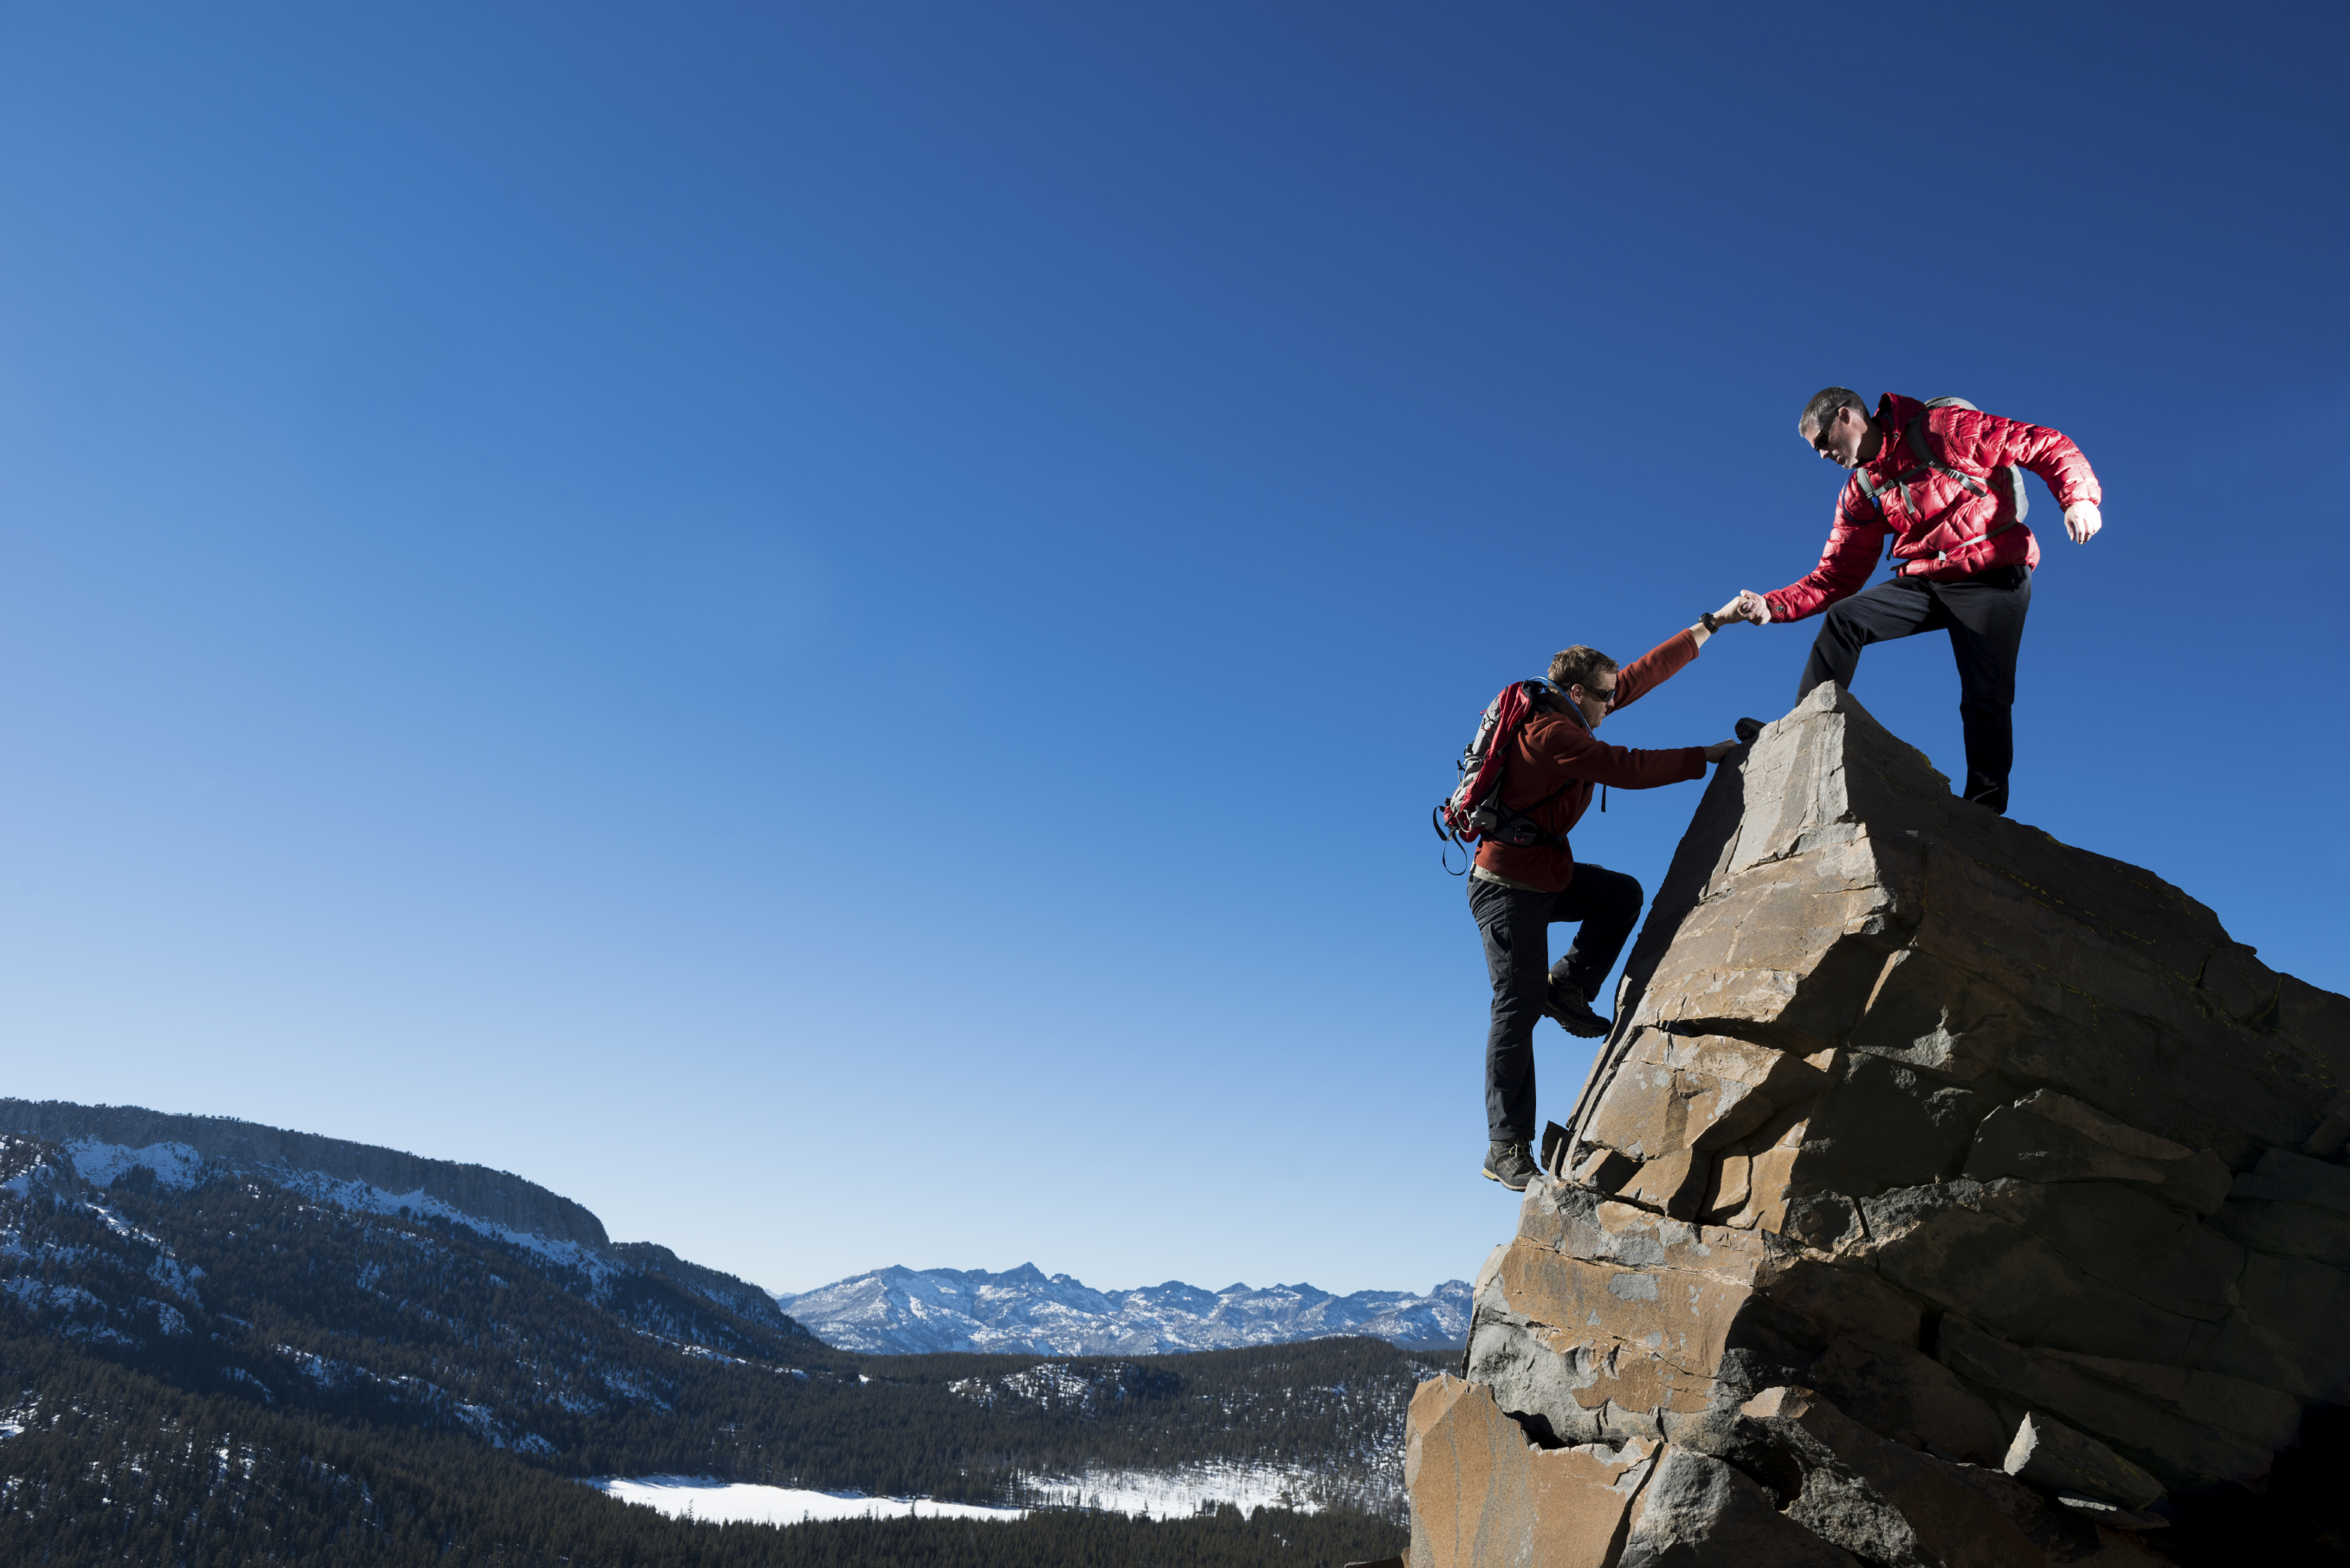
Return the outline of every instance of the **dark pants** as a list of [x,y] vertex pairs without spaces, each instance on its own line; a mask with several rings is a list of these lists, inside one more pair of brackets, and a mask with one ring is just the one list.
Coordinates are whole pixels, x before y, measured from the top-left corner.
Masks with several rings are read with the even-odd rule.
[[1931,582],[1909,576],[1893,578],[1838,602],[1827,611],[1799,685],[1798,701],[1824,680],[1850,689],[1862,649],[1869,644],[1940,629],[1948,630],[1958,668],[1967,774],[1963,797],[2004,814],[2013,753],[2012,716],[2018,654],[2031,597],[2030,571],[2016,566],[1996,568],[1957,581]]
[[[1557,893],[1531,893],[1471,877],[1467,882],[1471,912],[1481,931],[1493,992],[1485,1066],[1489,1137],[1493,1142],[1533,1142],[1536,1132],[1534,1033],[1543,1013],[1551,976],[1595,999],[1641,913],[1645,893],[1636,879],[1595,865],[1578,864],[1567,889]],[[1580,921],[1580,928],[1566,955],[1554,967],[1548,961],[1550,924]]]

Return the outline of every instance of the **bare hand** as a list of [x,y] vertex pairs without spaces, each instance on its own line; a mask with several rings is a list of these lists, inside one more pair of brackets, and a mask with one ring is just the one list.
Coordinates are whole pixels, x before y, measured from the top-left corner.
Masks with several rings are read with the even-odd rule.
[[1733,598],[1715,612],[1713,618],[1718,626],[1749,618],[1743,607],[1743,595]]
[[1717,763],[1731,752],[1739,748],[1740,742],[1733,740],[1719,742],[1703,749],[1704,759],[1709,764]]
[[2101,509],[2096,504],[2084,501],[2075,503],[2066,508],[2063,518],[2070,536],[2075,544],[2085,544],[2100,531],[2102,524]]
[[1752,590],[1742,590],[1725,612],[1759,625],[1767,624],[1771,618],[1770,608],[1764,597]]

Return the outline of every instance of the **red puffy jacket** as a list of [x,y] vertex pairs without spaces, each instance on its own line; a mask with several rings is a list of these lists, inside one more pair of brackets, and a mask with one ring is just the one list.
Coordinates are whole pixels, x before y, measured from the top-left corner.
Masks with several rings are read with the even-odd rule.
[[[1964,408],[1927,409],[1918,400],[1888,392],[1880,400],[1875,421],[1884,438],[1878,455],[1848,481],[1840,495],[1819,566],[1802,579],[1764,597],[1773,622],[1805,618],[1862,588],[1888,535],[1899,572],[1933,580],[1951,580],[2007,565],[2038,566],[2039,547],[2029,528],[2012,516],[1997,484],[1972,490],[1938,469],[1898,483],[1896,476],[1915,474],[1918,464],[1904,436],[1911,422],[1923,415],[1928,450],[1934,461],[1978,479],[2006,464],[2026,468],[2046,482],[2061,508],[2083,500],[2101,504],[2103,492],[2079,448],[2058,431]],[[1879,492],[1872,500],[1861,474]]]

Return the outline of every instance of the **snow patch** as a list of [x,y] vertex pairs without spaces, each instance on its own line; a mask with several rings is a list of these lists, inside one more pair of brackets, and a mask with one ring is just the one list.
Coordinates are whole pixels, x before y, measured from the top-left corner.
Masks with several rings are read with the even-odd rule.
[[184,1266],[167,1251],[151,1263],[147,1272],[150,1279],[176,1295],[201,1307],[202,1303],[193,1282],[205,1276],[202,1267]]
[[145,1168],[152,1172],[158,1184],[179,1190],[192,1187],[203,1181],[203,1157],[191,1146],[175,1142],[158,1143],[136,1149],[87,1137],[62,1144],[61,1147],[82,1179],[104,1188],[134,1168]]
[[169,1251],[161,1239],[150,1233],[137,1229],[102,1204],[93,1202],[83,1205],[98,1217],[115,1234],[126,1240],[135,1240]]
[[607,1367],[600,1370],[600,1379],[610,1393],[625,1400],[649,1402],[667,1413],[673,1407],[642,1377],[619,1368]]
[[300,1373],[323,1388],[331,1388],[348,1377],[350,1368],[343,1363],[283,1345],[277,1345],[271,1347],[276,1352],[293,1360]]
[[224,1376],[234,1380],[248,1384],[257,1390],[266,1403],[275,1403],[275,1394],[255,1375],[242,1367],[231,1366],[224,1370]]
[[1079,1509],[1159,1519],[1188,1516],[1227,1503],[1248,1514],[1266,1507],[1311,1513],[1322,1507],[1312,1492],[1315,1472],[1302,1467],[1209,1463],[1169,1470],[1088,1469],[1077,1477],[1024,1477],[1025,1494],[1040,1506]]
[[487,1405],[459,1403],[453,1406],[452,1413],[460,1422],[496,1449],[507,1447],[502,1427],[496,1420],[494,1409]]
[[0,1293],[16,1297],[27,1309],[36,1311],[44,1306],[75,1312],[86,1307],[104,1311],[103,1303],[87,1290],[66,1284],[46,1285],[37,1280],[19,1277],[0,1284]]
[[1095,1390],[1091,1379],[1066,1366],[1047,1364],[1002,1377],[1001,1386],[1008,1394],[1047,1408],[1056,1404],[1076,1404],[1090,1412]]
[[397,1218],[404,1208],[412,1216],[439,1219],[529,1252],[544,1262],[585,1273],[593,1292],[627,1267],[603,1252],[577,1242],[553,1241],[532,1232],[517,1231],[458,1209],[419,1189],[409,1193],[392,1193],[355,1179],[338,1180],[317,1172],[264,1167],[259,1172],[281,1186],[319,1202],[332,1202],[350,1210]]
[[668,1475],[636,1478],[599,1478],[587,1482],[618,1501],[653,1508],[669,1518],[714,1523],[753,1522],[780,1526],[802,1522],[863,1518],[926,1518],[1011,1521],[1024,1517],[1026,1511],[936,1501],[929,1499],[880,1498]]

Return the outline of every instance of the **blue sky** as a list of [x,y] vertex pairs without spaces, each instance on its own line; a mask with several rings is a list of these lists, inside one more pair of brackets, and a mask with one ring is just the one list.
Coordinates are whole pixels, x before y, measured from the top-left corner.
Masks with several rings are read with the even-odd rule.
[[[1477,1175],[1485,983],[1473,929],[1425,821],[1482,702],[1575,640],[1630,659],[1742,587],[1776,588],[1816,559],[1837,481],[1790,429],[1817,386],[1959,395],[2072,434],[2105,482],[2106,534],[2075,549],[2034,482],[2045,555],[2023,656],[2014,815],[2182,885],[2278,967],[2345,989],[2344,469],[2350,406],[2341,7],[1974,6],[1959,13],[1371,5],[0,6],[0,1092],[238,1116],[513,1169],[589,1204],[614,1231],[790,1290],[885,1264],[1066,1270],[1091,1282],[1418,1287],[1471,1273],[1514,1210]],[[1737,628],[1607,733],[1630,745],[1697,744],[1789,704],[1809,628]],[[1869,652],[1856,693],[1949,772],[1960,764],[1948,644],[1925,638]],[[1578,851],[1655,885],[1698,789],[1615,794]],[[1545,1031],[1543,1110],[1565,1111],[1588,1053]]]

